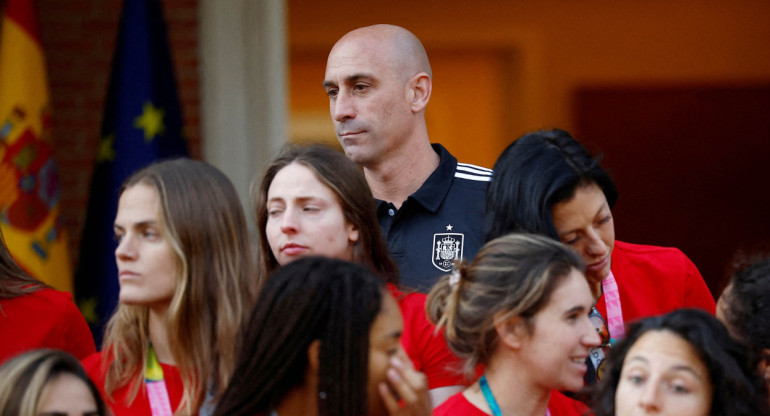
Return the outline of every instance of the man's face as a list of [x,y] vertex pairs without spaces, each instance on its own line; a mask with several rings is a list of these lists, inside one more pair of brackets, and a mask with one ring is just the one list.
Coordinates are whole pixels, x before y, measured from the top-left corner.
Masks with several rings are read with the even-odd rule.
[[324,87],[329,98],[331,118],[334,124],[337,137],[348,158],[365,167],[371,167],[387,159],[390,153],[408,138],[412,127],[412,113],[409,105],[408,74],[399,71],[400,65],[397,55],[388,44],[365,38],[355,38],[341,40],[332,50],[328,58],[324,83]]

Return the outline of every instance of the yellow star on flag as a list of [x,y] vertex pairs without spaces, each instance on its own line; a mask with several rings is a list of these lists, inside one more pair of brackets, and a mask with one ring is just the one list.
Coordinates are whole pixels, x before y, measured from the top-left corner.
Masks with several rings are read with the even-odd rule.
[[163,124],[164,110],[154,107],[152,103],[148,101],[143,105],[143,114],[134,120],[134,126],[143,130],[144,134],[145,142],[150,142],[158,135],[164,133],[165,127]]
[[94,324],[98,322],[99,317],[96,310],[98,303],[98,299],[95,297],[89,297],[91,298],[81,300],[78,306],[80,310],[87,322]]
[[100,142],[98,147],[97,158],[97,162],[113,161],[115,159],[116,153],[113,147],[115,139],[115,134],[113,133],[108,136],[104,137]]

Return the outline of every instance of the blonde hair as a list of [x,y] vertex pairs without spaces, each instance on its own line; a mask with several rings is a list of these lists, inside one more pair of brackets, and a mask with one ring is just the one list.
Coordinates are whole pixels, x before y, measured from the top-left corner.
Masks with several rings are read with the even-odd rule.
[[465,359],[464,374],[471,378],[478,364],[487,364],[497,345],[496,323],[517,316],[523,317],[527,328],[531,330],[532,317],[547,304],[553,291],[572,269],[583,270],[584,264],[578,255],[560,243],[546,237],[526,234],[509,234],[486,243],[480,250],[470,265],[461,264],[453,274],[442,277],[429,293],[426,308],[429,319],[439,327],[444,326],[448,345],[453,352]]
[[99,415],[105,415],[105,408],[97,389],[90,380],[76,358],[63,351],[46,349],[40,349],[21,354],[9,360],[0,367],[0,416],[37,416],[40,412],[41,400],[50,382],[61,374],[70,374],[78,378],[87,386],[93,397]]
[[[246,325],[256,292],[246,221],[238,196],[232,184],[222,172],[208,164],[186,158],[152,164],[134,174],[122,185],[121,194],[128,188],[141,183],[156,188],[161,202],[161,221],[177,257],[179,273],[176,290],[169,306],[166,326],[170,349],[183,381],[183,396],[176,414],[196,413],[204,401],[209,382],[218,393],[223,392],[234,369],[239,334]],[[114,391],[130,383],[129,403],[133,402],[140,387],[144,385],[145,364],[148,351],[148,306],[120,305],[108,324],[105,337],[103,360],[109,363],[105,380],[105,392],[109,398]]]

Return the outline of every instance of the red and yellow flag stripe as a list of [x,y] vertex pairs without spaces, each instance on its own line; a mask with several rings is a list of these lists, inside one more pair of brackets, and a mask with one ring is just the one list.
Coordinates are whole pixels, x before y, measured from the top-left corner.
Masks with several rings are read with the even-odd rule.
[[17,261],[30,274],[60,290],[72,291],[72,275],[66,235],[59,221],[59,189],[57,169],[53,157],[50,133],[50,103],[44,59],[33,0],[6,0],[0,23],[0,223],[5,241]]

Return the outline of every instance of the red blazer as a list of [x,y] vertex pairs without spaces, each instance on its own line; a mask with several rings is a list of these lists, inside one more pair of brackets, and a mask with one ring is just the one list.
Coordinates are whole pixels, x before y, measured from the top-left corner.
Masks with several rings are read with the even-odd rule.
[[[611,259],[611,269],[618,286],[624,322],[628,323],[642,318],[666,313],[679,308],[699,308],[715,314],[715,301],[706,284],[693,262],[678,249],[672,248],[630,244],[616,240]],[[600,296],[596,306],[602,316],[607,317],[604,296]]]

